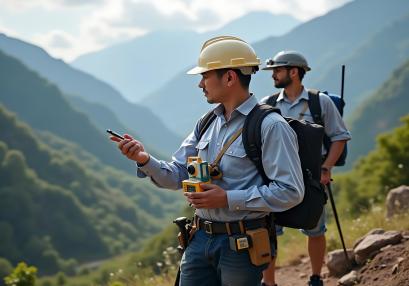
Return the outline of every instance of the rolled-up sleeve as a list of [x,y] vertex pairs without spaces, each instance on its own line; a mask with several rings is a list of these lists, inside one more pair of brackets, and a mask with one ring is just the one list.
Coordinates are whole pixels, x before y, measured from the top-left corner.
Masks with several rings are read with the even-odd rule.
[[262,124],[262,161],[265,173],[271,181],[269,185],[253,186],[249,188],[245,191],[241,190],[230,190],[227,192],[229,209],[233,211],[241,210],[271,212],[281,212],[293,207],[301,202],[304,196],[304,187],[303,178],[300,160],[298,154],[298,149],[297,136],[290,126],[282,120],[277,120],[277,115],[272,115],[265,118]]
[[160,160],[151,155],[148,163],[143,166],[137,168],[137,176],[141,178],[149,177],[154,184],[159,187],[171,189],[180,189],[182,186],[182,181],[188,178],[188,173],[186,167],[186,161],[189,156],[196,156],[197,152],[196,148],[197,140],[193,131],[183,142],[177,151],[173,154],[171,162]]
[[344,122],[334,103],[332,101],[327,95],[321,93],[319,99],[320,97],[320,101],[322,112],[322,118],[324,122],[324,126],[325,132],[332,142],[337,141],[347,141],[351,139],[351,135],[346,127]]

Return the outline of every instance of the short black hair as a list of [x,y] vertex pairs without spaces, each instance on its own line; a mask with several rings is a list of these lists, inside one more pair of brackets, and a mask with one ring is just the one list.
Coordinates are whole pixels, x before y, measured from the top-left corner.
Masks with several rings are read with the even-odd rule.
[[304,68],[298,67],[297,66],[298,71],[298,75],[299,75],[300,82],[302,82],[303,79],[306,72]]
[[298,70],[298,74],[300,82],[302,82],[303,79],[306,72],[307,71],[303,70],[305,69],[297,66],[286,66],[287,71],[288,70],[292,70],[290,69],[295,68]]
[[251,75],[246,75],[242,73],[240,69],[235,69],[226,68],[222,69],[217,69],[216,71],[218,78],[221,78],[226,72],[230,70],[234,71],[237,75],[240,83],[243,88],[248,89],[251,79]]

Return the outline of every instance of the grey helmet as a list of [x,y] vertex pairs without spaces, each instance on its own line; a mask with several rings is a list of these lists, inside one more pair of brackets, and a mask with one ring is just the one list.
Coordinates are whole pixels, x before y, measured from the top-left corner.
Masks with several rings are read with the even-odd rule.
[[292,66],[299,67],[303,68],[306,72],[311,70],[305,57],[298,52],[294,51],[281,51],[275,55],[273,59],[268,59],[266,62],[266,66],[261,70],[271,70],[276,67],[285,66]]

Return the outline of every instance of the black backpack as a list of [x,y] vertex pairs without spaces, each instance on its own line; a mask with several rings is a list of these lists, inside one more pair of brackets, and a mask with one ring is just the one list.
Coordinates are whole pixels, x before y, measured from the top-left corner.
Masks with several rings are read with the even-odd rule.
[[[320,91],[315,89],[309,89],[308,92],[309,99],[307,103],[314,121],[314,123],[324,126],[324,123],[322,119],[321,111],[321,107],[319,99],[319,95]],[[326,91],[324,91],[325,94],[328,95],[335,105],[341,116],[343,116],[343,109],[345,105],[344,99],[334,94],[330,94]],[[346,161],[347,153],[347,144],[345,144],[343,151],[334,166],[344,166]],[[276,106],[277,99],[280,93],[278,93],[271,96],[267,99],[266,103],[274,107]],[[324,133],[323,144],[327,151],[329,150],[332,143],[329,137]]]
[[[300,204],[288,210],[281,212],[277,212],[273,214],[274,222],[279,225],[293,228],[312,229],[316,226],[322,213],[327,200],[327,196],[322,185],[320,184],[321,168],[321,152],[324,130],[322,126],[309,123],[303,120],[297,120],[290,118],[285,118],[297,135],[299,148],[299,155],[301,163],[305,189],[304,199]],[[257,104],[252,110],[246,118],[243,128],[242,137],[243,145],[250,160],[254,163],[262,177],[265,184],[267,184],[271,181],[266,175],[262,166],[261,141],[261,125],[263,120],[269,113],[274,112],[281,114],[279,110],[266,104]],[[216,117],[211,109],[199,122],[197,126],[198,136],[199,140]]]

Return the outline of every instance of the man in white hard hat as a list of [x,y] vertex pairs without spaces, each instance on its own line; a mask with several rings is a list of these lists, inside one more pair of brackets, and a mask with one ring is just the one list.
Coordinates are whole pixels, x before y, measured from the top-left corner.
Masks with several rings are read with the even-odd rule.
[[[327,150],[323,147],[323,158],[321,170],[321,183],[326,185],[330,182],[331,176],[331,170],[342,153],[346,142],[352,138],[344,123],[336,107],[330,98],[325,93],[319,93],[318,97],[321,113],[320,119],[313,118],[313,114],[310,109],[311,92],[304,88],[302,81],[306,72],[311,70],[304,56],[296,51],[281,51],[275,55],[273,59],[268,60],[263,70],[273,70],[272,77],[276,88],[282,88],[279,94],[264,98],[261,102],[270,104],[279,108],[283,116],[299,119],[304,119],[310,122],[316,122],[317,119],[324,125],[325,133],[331,142],[331,147]],[[308,238],[308,249],[312,270],[312,274],[308,283],[309,286],[323,286],[323,282],[320,276],[326,249],[326,241],[325,237],[326,227],[325,211],[324,211],[316,227],[312,229],[302,231]],[[270,286],[275,286],[275,257],[269,267],[263,274],[263,285]],[[276,231],[277,235],[283,235],[283,228],[280,226],[276,226]]]
[[257,100],[249,91],[250,76],[257,71],[260,62],[251,46],[241,39],[230,36],[220,36],[206,41],[201,50],[197,67],[190,70],[187,74],[201,74],[202,78],[199,84],[208,102],[218,104],[211,113],[214,117],[203,133],[198,127],[203,117],[174,154],[171,162],[160,161],[149,154],[142,143],[128,134],[123,141],[112,136],[110,140],[117,141],[120,151],[130,159],[136,161],[138,177],[149,177],[157,186],[172,189],[181,189],[182,181],[189,178],[187,163],[188,157],[199,156],[203,161],[215,162],[215,158],[222,154],[217,166],[219,176],[214,176],[211,183],[201,184],[203,192],[184,192],[189,204],[195,208],[195,225],[197,229],[183,255],[180,268],[180,285],[185,286],[215,285],[260,286],[263,271],[269,263],[257,263],[257,257],[251,255],[246,234],[263,233],[262,239],[255,235],[250,247],[254,250],[267,242],[269,251],[274,252],[274,242],[270,241],[266,230],[269,226],[269,213],[288,209],[303,201],[304,189],[296,135],[286,121],[278,113],[271,113],[264,119],[261,129],[263,144],[262,151],[269,155],[262,158],[266,174],[272,181],[266,186],[256,167],[246,154],[240,133],[246,118],[250,112],[257,104]]

